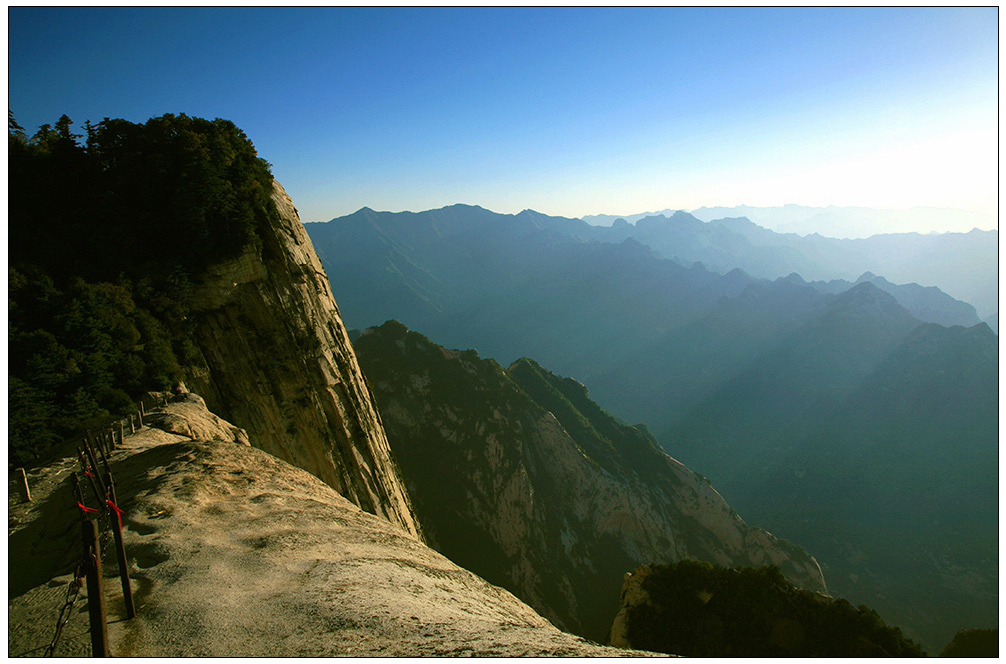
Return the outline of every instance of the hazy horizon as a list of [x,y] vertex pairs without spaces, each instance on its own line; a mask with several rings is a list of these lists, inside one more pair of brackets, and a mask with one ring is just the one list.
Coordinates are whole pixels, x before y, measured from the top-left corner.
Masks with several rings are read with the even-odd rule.
[[934,206],[998,215],[998,91],[996,8],[537,8],[9,7],[9,109],[29,134],[66,113],[80,129],[85,121],[118,116],[138,123],[167,112],[230,119],[243,129],[296,202],[304,220],[328,220],[362,208],[425,211],[461,201],[509,214],[526,208],[567,217],[671,208],[805,205],[899,209]]
[[[591,214],[573,217],[595,226],[611,226],[616,219],[623,219],[633,225],[645,216],[670,216],[679,211],[686,212],[705,222],[730,217],[745,217],[758,225],[778,233],[794,233],[803,236],[815,233],[837,238],[863,238],[882,233],[919,233],[924,234],[967,233],[973,230],[998,231],[997,217],[972,211],[947,208],[918,207],[898,210],[844,206],[829,206],[817,207],[787,204],[783,206],[762,207],[741,205],[729,207],[711,206],[689,209],[673,207],[627,214]],[[352,212],[327,219],[301,219],[305,224],[323,223],[351,215],[364,209],[370,209],[380,213],[417,213],[447,208],[457,205],[480,207],[499,214],[518,214],[518,212],[503,212],[473,203],[454,203],[434,208],[424,209],[384,210],[366,206]],[[537,213],[542,211],[524,207]],[[567,215],[549,215],[560,217]]]

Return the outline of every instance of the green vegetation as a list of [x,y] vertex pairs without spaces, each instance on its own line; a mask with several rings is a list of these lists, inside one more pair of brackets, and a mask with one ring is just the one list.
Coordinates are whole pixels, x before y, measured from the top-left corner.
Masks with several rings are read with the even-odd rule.
[[649,594],[651,602],[630,608],[628,638],[635,648],[695,657],[897,657],[926,656],[921,647],[904,637],[899,629],[888,626],[875,611],[865,606],[854,607],[848,602],[798,589],[788,582],[776,566],[730,569],[695,560],[684,560],[673,565],[653,565],[653,572],[643,580],[642,587]]
[[139,124],[117,119],[85,124],[86,136],[71,133],[72,122],[65,114],[53,125],[42,125],[31,138],[9,113],[9,456],[12,463],[23,464],[43,457],[62,440],[125,410],[146,389],[165,388],[182,376],[183,367],[202,361],[188,327],[193,282],[206,266],[237,255],[244,246],[258,242],[257,229],[277,213],[270,197],[272,178],[269,165],[257,157],[253,145],[232,122],[168,114]]
[[998,658],[999,654],[998,641],[998,629],[987,629],[962,629],[958,631],[951,643],[946,646],[939,656],[944,657],[979,657]]

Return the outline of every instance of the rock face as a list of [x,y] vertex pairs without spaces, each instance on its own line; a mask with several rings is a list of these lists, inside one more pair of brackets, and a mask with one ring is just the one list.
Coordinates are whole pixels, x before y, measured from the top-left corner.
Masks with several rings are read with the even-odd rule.
[[619,423],[590,400],[582,383],[556,376],[526,358],[505,369],[494,361],[480,359],[475,351],[449,351],[393,321],[366,331],[357,341],[357,353],[372,385],[395,454],[400,464],[429,543],[460,565],[513,592],[560,627],[599,641],[606,639],[615,613],[624,573],[642,564],[696,558],[729,566],[776,565],[800,587],[823,592],[826,586],[816,560],[801,548],[747,525],[707,481],[664,453],[646,429]]
[[387,439],[359,367],[323,269],[289,196],[277,182],[272,196],[280,215],[271,225],[258,231],[262,241],[249,245],[239,257],[214,265],[204,274],[193,295],[195,336],[207,364],[188,378],[189,386],[205,397],[210,408],[246,430],[251,444],[310,472],[368,512],[383,515],[417,537],[421,534],[389,449]]
[[[184,435],[144,426],[109,457],[124,527],[123,535],[137,617],[126,621],[114,554],[104,559],[109,645],[113,656],[126,657],[527,656],[610,656],[641,654],[603,647],[560,631],[511,594],[464,570],[385,519],[368,514],[310,474],[260,450],[224,439]],[[53,626],[79,559],[79,513],[72,509],[69,472],[78,468],[76,455],[32,471],[33,502],[10,504],[9,551],[12,573],[8,603],[8,653],[12,656],[40,655],[53,638]],[[236,428],[212,415],[196,400],[157,407],[150,422],[184,424],[188,431],[202,431],[220,424],[228,430]],[[84,588],[54,653],[58,657],[87,657],[90,653]]]

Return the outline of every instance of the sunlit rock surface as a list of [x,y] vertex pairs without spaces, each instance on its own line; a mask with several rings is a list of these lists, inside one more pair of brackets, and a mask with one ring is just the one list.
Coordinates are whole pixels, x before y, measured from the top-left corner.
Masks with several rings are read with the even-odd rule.
[[257,230],[262,238],[234,259],[210,267],[194,294],[192,325],[207,366],[190,377],[189,386],[205,397],[210,408],[246,430],[251,444],[308,471],[369,512],[383,515],[415,535],[420,533],[396,467],[390,457],[388,443],[331,292],[328,280],[289,196],[277,182],[272,196],[280,213],[270,226]]

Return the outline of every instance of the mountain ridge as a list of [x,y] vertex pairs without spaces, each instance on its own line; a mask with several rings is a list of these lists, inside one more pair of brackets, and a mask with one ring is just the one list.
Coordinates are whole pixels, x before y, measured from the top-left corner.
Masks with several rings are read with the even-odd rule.
[[392,321],[365,331],[356,341],[357,354],[371,383],[394,453],[402,468],[422,524],[433,546],[457,563],[510,590],[561,627],[595,640],[605,640],[617,607],[618,592],[625,572],[642,563],[696,557],[731,565],[777,564],[800,585],[822,591],[827,589],[816,562],[805,550],[746,524],[707,481],[665,453],[644,425],[630,426],[615,419],[592,401],[583,383],[554,374],[529,358],[521,358],[507,368],[472,351],[448,350],[398,322]]
[[[576,240],[616,242],[632,237],[687,265],[700,261],[708,268],[723,273],[739,267],[759,278],[777,278],[795,271],[811,281],[852,280],[871,269],[899,283],[914,283],[937,288],[976,307],[982,318],[988,317],[997,307],[997,285],[992,282],[978,282],[953,275],[973,268],[977,259],[987,269],[994,269],[996,257],[963,248],[966,237],[997,238],[998,230],[924,236],[916,233],[890,233],[854,240],[780,233],[761,226],[744,217],[703,220],[681,210],[641,216],[637,223],[605,227],[592,226],[582,219],[548,215],[529,210],[513,215],[495,213],[479,206],[457,204],[423,212],[378,213],[384,215],[424,215],[431,218],[465,209],[479,211],[479,218],[485,221],[491,214],[500,219],[517,219],[524,215],[538,220],[540,229],[547,229]],[[925,269],[926,256],[949,252],[952,257],[966,250],[974,259],[941,258],[938,262],[948,264],[935,271]],[[349,215],[324,222],[310,222],[311,232],[320,233],[319,226],[353,218]],[[891,251],[892,242],[902,244],[905,250]]]

